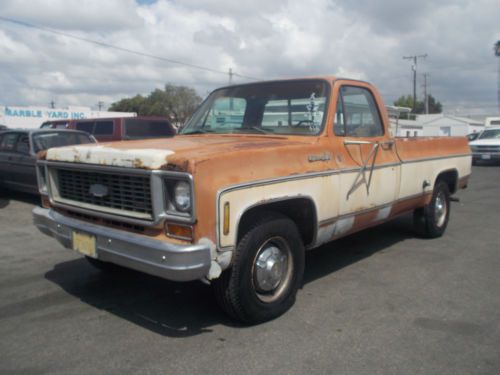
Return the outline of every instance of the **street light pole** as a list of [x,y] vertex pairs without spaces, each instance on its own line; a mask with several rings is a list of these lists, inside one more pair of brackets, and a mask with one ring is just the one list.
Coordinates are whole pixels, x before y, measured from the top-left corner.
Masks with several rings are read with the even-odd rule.
[[413,111],[415,114],[416,110],[416,87],[417,67],[417,62],[419,58],[427,58],[427,54],[423,55],[403,56],[404,61],[405,60],[413,60],[412,71],[413,69]]

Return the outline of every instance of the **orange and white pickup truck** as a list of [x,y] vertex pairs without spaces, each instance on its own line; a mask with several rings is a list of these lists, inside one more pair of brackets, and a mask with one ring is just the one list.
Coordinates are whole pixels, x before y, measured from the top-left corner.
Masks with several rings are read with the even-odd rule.
[[222,308],[233,317],[247,323],[262,322],[279,316],[292,306],[302,281],[305,251],[412,211],[416,230],[423,237],[440,237],[446,229],[450,213],[450,196],[466,186],[471,170],[471,153],[465,137],[392,138],[386,109],[377,90],[370,83],[332,77],[321,77],[255,83],[225,87],[212,92],[175,138],[121,142],[50,149],[38,161],[38,179],[43,205],[33,210],[35,225],[44,233],[55,238],[66,247],[82,253],[95,266],[104,269],[119,265],[175,281],[201,280],[211,284]]

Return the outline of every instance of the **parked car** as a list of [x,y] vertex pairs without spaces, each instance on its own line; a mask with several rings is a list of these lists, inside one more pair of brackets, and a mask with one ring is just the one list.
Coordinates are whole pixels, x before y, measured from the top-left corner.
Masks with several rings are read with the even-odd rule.
[[45,159],[38,162],[44,206],[33,209],[34,223],[43,233],[53,237],[64,246],[84,254],[93,265],[105,269],[116,264],[175,281],[201,280],[211,284],[222,308],[231,316],[247,323],[262,322],[279,316],[292,306],[302,282],[305,258],[305,251],[412,211],[416,230],[422,237],[435,238],[444,234],[450,215],[450,196],[466,186],[471,172],[471,156],[466,137],[426,137],[396,138],[391,135],[389,120],[380,95],[374,86],[362,81],[324,77],[252,83],[225,87],[211,93],[177,136],[165,143],[155,140],[69,147],[47,151]]
[[85,131],[91,134],[100,142],[154,138],[167,137],[171,137],[176,134],[176,130],[167,119],[159,117],[152,117],[140,116],[138,117],[107,118],[55,121],[46,122],[40,127],[47,128],[63,128],[80,130]]
[[36,154],[41,151],[54,147],[64,146],[78,144],[96,143],[95,138],[85,132],[73,130],[53,130],[32,129],[28,130],[12,130],[0,132],[0,187],[38,194],[36,171]]
[[473,158],[472,162],[476,163],[479,161],[491,161],[500,160],[500,126],[491,126],[481,132],[477,138],[477,139],[469,143],[472,153]]

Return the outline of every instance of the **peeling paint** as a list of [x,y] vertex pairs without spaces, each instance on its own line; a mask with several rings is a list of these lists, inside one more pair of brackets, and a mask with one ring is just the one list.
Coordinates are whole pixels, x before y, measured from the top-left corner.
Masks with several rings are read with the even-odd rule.
[[325,243],[329,242],[333,236],[333,235],[335,228],[335,223],[331,223],[321,227],[318,230],[316,242],[317,247],[318,246]]
[[175,154],[172,150],[150,149],[119,149],[103,146],[85,146],[74,146],[48,149],[46,159],[48,160],[91,164],[148,169],[157,169],[164,165],[169,155]]
[[377,221],[379,221],[384,220],[388,218],[390,213],[392,209],[392,205],[390,205],[379,210],[374,220]]
[[339,236],[351,230],[354,224],[355,218],[354,216],[349,216],[351,217],[344,218],[337,221],[334,225],[333,236]]

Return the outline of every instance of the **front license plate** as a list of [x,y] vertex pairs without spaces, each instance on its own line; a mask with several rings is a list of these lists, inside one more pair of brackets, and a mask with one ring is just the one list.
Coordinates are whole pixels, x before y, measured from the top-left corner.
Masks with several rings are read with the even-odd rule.
[[96,245],[96,240],[95,236],[90,235],[78,232],[72,232],[72,240],[73,250],[74,250],[84,255],[91,256],[89,257],[97,258]]
[[489,154],[482,154],[481,157],[482,159],[487,160],[491,159],[491,155]]

